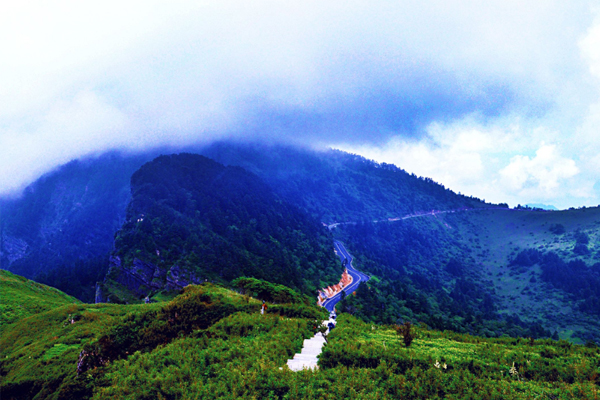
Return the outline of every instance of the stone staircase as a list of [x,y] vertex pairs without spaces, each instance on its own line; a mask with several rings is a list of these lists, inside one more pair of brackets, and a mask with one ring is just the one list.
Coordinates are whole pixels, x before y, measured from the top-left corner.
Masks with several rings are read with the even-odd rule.
[[322,334],[319,332],[312,338],[304,340],[303,347],[301,353],[297,353],[293,358],[287,361],[287,366],[293,371],[299,371],[305,369],[318,369],[317,360],[318,362],[317,356],[321,353],[322,347],[325,343],[325,339]]

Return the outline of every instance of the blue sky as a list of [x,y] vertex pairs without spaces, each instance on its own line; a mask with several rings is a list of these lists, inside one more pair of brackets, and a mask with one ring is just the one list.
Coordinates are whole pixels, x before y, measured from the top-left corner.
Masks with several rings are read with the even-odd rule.
[[93,2],[63,1],[12,2],[0,18],[0,194],[16,193],[40,175],[69,160],[113,149],[139,151],[164,145],[179,146],[228,138],[256,139],[344,149],[379,161],[392,163],[418,175],[430,177],[456,191],[495,202],[552,204],[560,208],[600,205],[600,1],[368,1],[225,1],[190,2],[116,1]]

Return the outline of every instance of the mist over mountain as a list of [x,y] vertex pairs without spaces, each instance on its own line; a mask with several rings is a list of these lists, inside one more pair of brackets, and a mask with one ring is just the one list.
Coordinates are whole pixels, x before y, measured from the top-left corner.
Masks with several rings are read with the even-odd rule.
[[125,155],[109,153],[95,158],[73,161],[44,176],[28,187],[20,198],[0,199],[0,212],[2,216],[0,224],[1,240],[0,260],[2,267],[20,275],[50,284],[87,301],[93,301],[95,281],[103,279],[108,265],[108,254],[113,247],[114,234],[124,221],[125,212],[130,196],[129,181],[133,172],[152,155]]

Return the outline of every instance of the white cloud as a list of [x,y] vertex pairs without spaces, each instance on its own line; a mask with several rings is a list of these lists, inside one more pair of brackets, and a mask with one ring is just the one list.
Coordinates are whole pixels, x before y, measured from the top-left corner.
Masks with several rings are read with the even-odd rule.
[[418,141],[405,139],[399,136],[380,146],[369,145],[357,146],[342,143],[336,147],[382,162],[393,163],[412,173],[431,178],[455,191],[474,196],[496,203],[506,202],[512,205],[531,203],[547,202],[563,208],[573,205],[595,205],[599,200],[593,189],[595,171],[581,170],[577,160],[564,155],[560,152],[565,146],[560,144],[561,133],[539,127],[523,126],[512,122],[516,119],[497,120],[485,126],[475,118],[471,117],[448,125],[436,123],[427,127],[427,139]]
[[[600,27],[586,0],[567,2],[555,0],[466,2],[457,0],[405,1],[241,1],[119,1],[87,2],[65,0],[47,2],[41,0],[9,3],[0,15],[0,170],[0,195],[21,186],[68,159],[113,148],[141,149],[167,144],[180,145],[222,137],[257,135],[266,139],[343,144],[361,149],[377,159],[391,160],[409,171],[435,178],[453,189],[499,201],[506,200],[494,178],[517,155],[532,157],[542,141],[556,145],[566,158],[575,159],[582,170],[598,162],[592,149],[597,140],[597,118],[598,86],[590,85],[592,75],[598,77]],[[420,125],[394,118],[421,121]],[[381,148],[368,143],[388,143]]]
[[558,152],[555,145],[549,145],[543,144],[536,152],[535,157],[531,158],[527,156],[520,155],[513,157],[508,165],[499,172],[502,184],[506,185],[509,190],[516,192],[525,197],[530,197],[533,195],[546,199],[557,195],[556,191],[560,188],[561,181],[571,178],[580,172],[574,160],[562,157]]
[[397,136],[382,146],[369,145],[359,146],[344,144],[337,146],[352,152],[361,154],[378,161],[396,164],[409,172],[422,176],[429,177],[456,191],[487,197],[495,194],[484,187],[490,180],[490,171],[500,163],[498,156],[501,152],[506,151],[518,140],[520,129],[516,127],[510,127],[503,129],[496,127],[486,127],[479,124],[472,118],[451,125],[433,124],[427,128],[427,139],[416,141]]
[[588,63],[590,72],[599,79],[600,77],[600,18],[597,18],[595,22],[588,30],[584,37],[579,42],[580,51]]
[[[127,140],[127,117],[91,92],[78,93],[71,101],[61,101],[54,104],[34,123],[36,129],[25,133],[22,126],[16,125],[5,130],[0,137],[0,148],[4,154],[10,154],[12,162],[2,162],[2,187],[4,191],[19,189],[26,182],[58,164],[65,163],[78,156],[121,145]],[[81,132],[87,133],[82,138]]]

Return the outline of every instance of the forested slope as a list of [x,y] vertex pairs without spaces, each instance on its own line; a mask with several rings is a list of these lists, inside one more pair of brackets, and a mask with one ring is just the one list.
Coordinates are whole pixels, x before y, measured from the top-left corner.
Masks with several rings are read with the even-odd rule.
[[394,165],[374,162],[363,157],[335,150],[316,151],[293,147],[218,143],[198,151],[226,165],[237,165],[257,174],[285,199],[308,211],[325,223],[349,221],[365,221],[403,216],[414,212],[480,207],[488,206],[478,199],[458,194],[428,178],[418,177],[405,171]]
[[227,282],[241,276],[250,276],[285,284],[302,292],[314,294],[318,288],[340,278],[341,267],[334,257],[331,235],[321,223],[296,207],[282,200],[256,176],[238,167],[226,167],[203,156],[192,154],[181,154],[159,157],[143,166],[133,174],[131,181],[132,198],[127,210],[126,221],[116,236],[111,268],[104,285],[105,295],[114,301],[131,301],[120,289],[125,288],[139,297],[164,289],[178,289],[189,283],[198,283],[205,280]]

